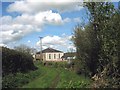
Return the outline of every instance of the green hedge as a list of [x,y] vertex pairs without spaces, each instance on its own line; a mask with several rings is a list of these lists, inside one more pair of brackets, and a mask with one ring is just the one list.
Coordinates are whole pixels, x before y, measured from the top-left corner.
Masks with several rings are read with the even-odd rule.
[[32,56],[26,53],[19,52],[15,50],[10,49],[5,47],[2,47],[2,74],[3,76],[11,73],[22,72],[27,72],[31,70],[35,70],[36,68],[33,63],[33,59]]

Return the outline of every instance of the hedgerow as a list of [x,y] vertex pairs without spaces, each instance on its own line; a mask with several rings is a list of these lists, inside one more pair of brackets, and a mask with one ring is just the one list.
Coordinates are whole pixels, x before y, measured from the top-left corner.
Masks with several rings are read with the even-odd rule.
[[14,50],[4,47],[2,47],[1,51],[2,49],[2,72],[3,78],[5,75],[12,74],[10,73],[15,74],[17,72],[27,72],[31,70],[35,70],[36,68],[33,63],[33,59],[31,55],[26,53],[21,52]]

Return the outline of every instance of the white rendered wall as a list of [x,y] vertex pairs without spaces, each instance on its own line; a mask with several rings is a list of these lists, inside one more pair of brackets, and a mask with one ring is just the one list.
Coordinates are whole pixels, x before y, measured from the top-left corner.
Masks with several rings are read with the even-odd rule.
[[[58,52],[56,53],[45,53],[46,57],[46,61],[61,61],[62,60],[61,57],[65,54],[60,52],[59,54]],[[49,54],[51,55],[51,59],[49,59]],[[56,55],[56,58],[54,58],[54,54]],[[60,57],[59,59],[59,55],[60,53]]]

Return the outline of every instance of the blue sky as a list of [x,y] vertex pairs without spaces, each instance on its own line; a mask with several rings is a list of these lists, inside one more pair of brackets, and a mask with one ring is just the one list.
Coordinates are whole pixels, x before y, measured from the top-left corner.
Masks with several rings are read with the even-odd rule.
[[[86,24],[88,21],[86,11],[82,6],[77,6],[80,4],[76,3],[68,3],[63,1],[63,2],[59,4],[59,2],[51,3],[47,4],[49,3],[34,2],[32,3],[27,0],[29,2],[24,2],[24,0],[21,4],[21,1],[17,2],[2,2],[2,26],[2,41],[0,44],[3,45],[7,45],[7,47],[14,48],[14,46],[17,46],[23,44],[27,45],[27,46],[36,48],[37,50],[41,49],[39,47],[40,43],[39,40],[39,36],[43,37],[43,49],[50,47],[66,52],[70,50],[71,48],[75,50],[75,48],[71,40],[70,41],[73,32],[73,28],[79,23],[83,22],[85,20]],[[117,3],[115,3],[114,4],[117,8]]]

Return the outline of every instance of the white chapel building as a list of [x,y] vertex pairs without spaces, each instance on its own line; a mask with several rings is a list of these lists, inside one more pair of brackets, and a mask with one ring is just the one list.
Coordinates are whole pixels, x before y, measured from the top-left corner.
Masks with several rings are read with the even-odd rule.
[[47,49],[42,50],[42,54],[41,56],[41,52],[37,52],[35,56],[36,61],[38,58],[38,60],[41,59],[42,56],[42,60],[47,61],[63,61],[62,56],[63,58],[64,53],[61,51],[51,48],[47,48]]

